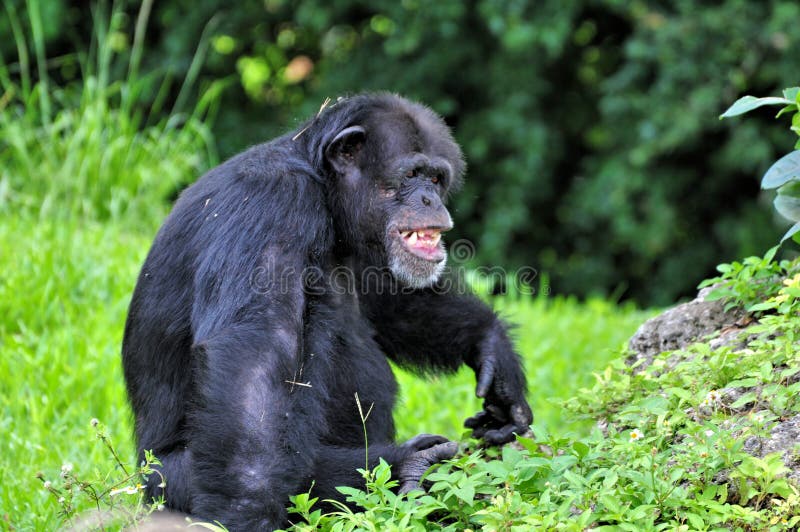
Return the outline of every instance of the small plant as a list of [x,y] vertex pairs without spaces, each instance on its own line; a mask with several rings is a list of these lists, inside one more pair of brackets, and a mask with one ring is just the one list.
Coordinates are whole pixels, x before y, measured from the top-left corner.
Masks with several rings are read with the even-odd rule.
[[741,504],[746,504],[751,501],[753,506],[757,509],[761,509],[766,501],[773,496],[788,498],[794,491],[784,477],[788,470],[784,464],[780,453],[771,453],[762,458],[746,455],[741,462],[730,475],[731,480],[738,484],[738,488]]
[[740,306],[751,312],[761,312],[768,309],[763,303],[770,298],[777,295],[782,289],[779,280],[792,275],[798,268],[798,264],[793,261],[784,260],[779,262],[773,260],[780,246],[778,245],[768,250],[763,257],[750,256],[740,261],[735,261],[718,265],[717,269],[721,275],[707,279],[699,284],[697,288],[713,287],[706,300],[715,300],[728,298],[725,308],[726,311],[736,306]]
[[[774,206],[779,213],[795,224],[783,235],[782,242],[791,237],[800,244],[800,181],[800,138],[795,145],[795,150],[781,158],[770,167],[762,178],[761,185],[763,189],[777,189],[777,195],[774,201]],[[763,106],[769,106],[776,105],[783,106],[777,114],[776,118],[786,114],[792,114],[790,129],[800,136],[800,87],[792,87],[784,90],[781,97],[767,97],[759,98],[752,96],[743,96],[732,105],[719,117],[722,119],[741,115]]]
[[44,474],[38,472],[37,477],[59,505],[61,518],[72,528],[79,528],[83,530],[104,530],[109,526],[125,528],[136,524],[155,511],[163,509],[163,500],[145,501],[143,487],[147,477],[161,474],[152,467],[161,465],[158,459],[150,452],[145,452],[145,459],[138,467],[132,468],[121,460],[104,426],[96,419],[92,419],[91,424],[97,438],[109,452],[113,461],[114,469],[103,476],[94,480],[86,480],[71,463],[67,462],[62,465],[59,477],[54,480],[47,479]]

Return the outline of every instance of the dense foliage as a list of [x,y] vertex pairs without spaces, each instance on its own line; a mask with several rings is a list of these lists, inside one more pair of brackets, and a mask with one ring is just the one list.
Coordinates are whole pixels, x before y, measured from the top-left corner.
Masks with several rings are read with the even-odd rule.
[[[190,99],[180,82],[189,73],[205,83],[223,79],[228,85],[214,129],[223,157],[295,125],[297,117],[315,112],[325,97],[352,91],[387,88],[423,100],[445,115],[465,149],[470,166],[468,183],[455,208],[458,235],[476,241],[479,262],[511,266],[530,265],[549,275],[555,291],[583,294],[599,292],[662,304],[684,295],[721,260],[765,251],[783,231],[764,201],[758,202],[758,177],[790,144],[762,126],[768,112],[743,123],[715,119],[741,93],[772,94],[791,83],[800,66],[798,53],[800,5],[791,0],[696,2],[681,0],[673,2],[602,0],[539,1],[447,0],[437,2],[278,0],[227,3],[216,0],[144,1],[151,10],[142,70],[164,70],[177,82],[165,89],[155,82],[143,92],[144,103],[165,98],[183,108]],[[38,5],[52,72],[65,79],[81,75],[74,57],[68,54],[92,26],[92,16],[64,0],[54,0]],[[139,3],[135,3],[113,33],[112,45],[123,54],[131,51]],[[9,23],[0,16],[0,48],[7,59],[16,55]],[[12,0],[24,24],[26,2]]]

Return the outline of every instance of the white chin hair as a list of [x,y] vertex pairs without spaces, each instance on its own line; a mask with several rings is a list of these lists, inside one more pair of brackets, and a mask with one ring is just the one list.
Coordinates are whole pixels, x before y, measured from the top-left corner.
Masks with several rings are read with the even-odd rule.
[[416,274],[402,261],[393,256],[390,260],[389,266],[392,273],[399,281],[410,288],[419,289],[426,288],[432,285],[438,280],[444,269],[446,264],[446,257],[435,265],[433,271],[420,272]]

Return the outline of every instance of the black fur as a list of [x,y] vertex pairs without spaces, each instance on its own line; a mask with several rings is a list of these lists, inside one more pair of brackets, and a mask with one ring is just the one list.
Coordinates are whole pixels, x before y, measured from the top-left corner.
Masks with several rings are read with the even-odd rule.
[[[484,411],[469,422],[491,444],[509,440],[531,422],[521,367],[500,321],[488,307],[471,297],[442,290],[435,284],[439,271],[438,257],[423,259],[403,249],[410,228],[447,230],[451,223],[444,204],[448,193],[459,185],[464,168],[461,153],[441,119],[425,107],[386,93],[341,99],[294,132],[248,150],[212,170],[183,192],[158,234],[143,267],[130,306],[123,345],[123,363],[140,452],[149,448],[161,459],[168,507],[221,522],[233,530],[264,530],[285,525],[288,496],[310,489],[320,498],[340,498],[335,486],[364,484],[356,469],[364,466],[364,439],[355,393],[365,410],[373,406],[366,423],[371,467],[382,457],[395,466],[405,489],[411,489],[427,466],[455,453],[455,446],[440,437],[419,437],[396,446],[392,413],[397,387],[386,357],[421,369],[452,371],[466,362],[489,383]],[[151,497],[162,494],[159,475],[151,476],[146,490]]]

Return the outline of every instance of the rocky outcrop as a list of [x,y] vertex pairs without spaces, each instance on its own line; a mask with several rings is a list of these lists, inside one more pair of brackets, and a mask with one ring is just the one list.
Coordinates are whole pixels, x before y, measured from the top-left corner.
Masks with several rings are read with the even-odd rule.
[[[731,346],[744,357],[748,355],[747,344],[756,335],[747,335],[747,329],[757,322],[741,308],[725,310],[726,301],[706,299],[712,288],[701,290],[696,299],[672,308],[649,320],[640,327],[629,342],[630,355],[626,361],[639,372],[649,366],[657,355],[663,352],[681,350],[696,342],[707,341],[712,348]],[[800,454],[798,446],[800,439],[800,414],[792,417],[778,419],[765,438],[748,437],[744,444],[745,451],[755,456],[762,457],[770,453],[781,452],[786,466],[789,470],[787,477],[800,484]],[[733,408],[738,399],[751,389],[719,389],[720,405],[730,412],[732,427],[742,426],[739,420],[750,413],[761,411],[765,405],[753,403]]]
[[684,348],[692,343],[702,340],[711,335],[719,333],[714,342],[716,346],[735,341],[742,329],[752,321],[744,310],[737,308],[726,311],[724,300],[707,300],[711,287],[700,291],[696,299],[684,304],[678,305],[647,321],[639,328],[629,342],[629,348],[632,354],[628,361],[630,365],[636,364],[640,368],[649,366],[655,356],[665,351],[672,351]]

